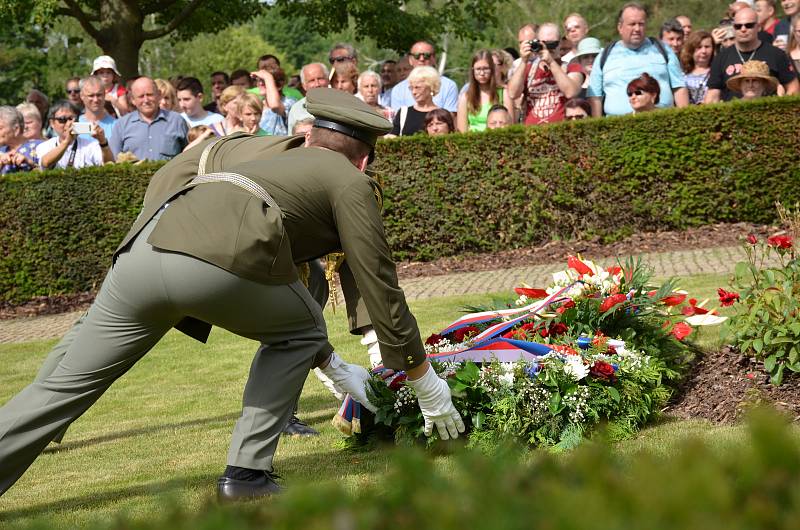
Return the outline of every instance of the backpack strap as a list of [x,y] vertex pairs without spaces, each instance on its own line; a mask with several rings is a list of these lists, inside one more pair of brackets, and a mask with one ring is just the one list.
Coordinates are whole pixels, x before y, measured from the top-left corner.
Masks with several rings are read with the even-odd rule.
[[[648,40],[653,44],[654,44],[664,58],[666,64],[670,63],[669,62],[669,57],[667,52],[662,42],[658,39],[648,37]],[[602,71],[605,64],[612,49],[617,43],[619,41],[614,41],[604,48],[600,58],[600,70]]]
[[610,53],[613,47],[616,45],[618,41],[613,41],[604,48],[600,57],[600,61],[599,66],[602,73],[602,71]]

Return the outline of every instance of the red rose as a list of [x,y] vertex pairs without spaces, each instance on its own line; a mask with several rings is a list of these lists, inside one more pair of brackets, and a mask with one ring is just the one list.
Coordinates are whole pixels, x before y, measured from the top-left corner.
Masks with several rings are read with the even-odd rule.
[[549,334],[548,330],[546,327],[542,326],[539,330],[539,333],[542,338],[547,338]]
[[577,258],[573,256],[568,256],[567,263],[568,267],[573,269],[581,275],[587,274],[592,275],[592,270],[585,264]]
[[407,375],[404,373],[400,373],[393,377],[388,386],[391,390],[397,392],[402,386],[403,382],[407,379]]
[[517,287],[513,289],[517,294],[526,296],[527,298],[534,299],[539,299],[547,297],[548,293],[543,289]]
[[514,339],[516,334],[517,334],[517,331],[512,329],[512,330],[509,331],[503,334],[502,337],[508,339]]
[[528,322],[524,324],[523,324],[520,329],[527,331],[534,331],[536,327],[536,325],[532,322]]
[[434,333],[435,334],[432,334],[426,339],[425,344],[427,345],[434,346],[444,339],[444,337],[438,334]]
[[595,361],[595,363],[591,366],[590,370],[590,374],[594,377],[603,381],[615,381],[615,372],[614,367],[610,364],[603,361]]
[[458,329],[453,332],[453,336],[456,342],[464,342],[464,340],[479,333],[479,329],[474,326],[466,326]]
[[673,293],[668,296],[661,299],[661,302],[668,306],[676,306],[681,304],[686,299],[687,295],[679,293]]
[[721,288],[718,288],[719,301],[723,307],[730,306],[740,299],[740,295],[735,292],[728,292]]
[[746,237],[748,243],[751,245],[756,245],[757,243],[757,239],[755,235],[751,233],[752,234],[748,234],[747,239]]
[[692,333],[692,329],[689,325],[684,322],[676,323],[670,333],[675,336],[676,340],[682,341],[686,337]]
[[607,311],[619,304],[624,303],[627,299],[625,294],[618,293],[610,296],[603,300],[600,306],[599,311],[602,313]]
[[776,235],[768,237],[767,242],[771,246],[777,248],[784,249],[788,249],[792,247],[792,237],[788,235]]
[[559,322],[552,322],[549,327],[549,334],[553,336],[557,336],[562,335],[568,331],[568,327],[566,324]]
[[568,300],[568,301],[564,303],[559,307],[556,310],[557,313],[562,314],[567,310],[571,308],[574,308],[576,304],[573,300]]

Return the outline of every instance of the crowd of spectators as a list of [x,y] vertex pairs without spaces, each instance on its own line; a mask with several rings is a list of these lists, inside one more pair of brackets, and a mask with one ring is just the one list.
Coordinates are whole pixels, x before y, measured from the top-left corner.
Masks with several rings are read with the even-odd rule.
[[51,104],[40,90],[32,90],[21,105],[0,107],[0,174],[51,168],[82,167],[120,161],[169,159],[209,138],[240,132],[256,135],[304,134],[314,123],[304,104],[307,90],[328,86],[354,94],[393,122],[392,136],[478,132],[519,123],[531,125],[652,111],[656,109],[800,93],[800,0],[769,0],[750,0],[731,3],[719,24],[712,28],[695,28],[688,16],[679,14],[662,25],[657,38],[648,36],[648,14],[643,6],[633,2],[622,5],[615,23],[619,38],[605,43],[590,35],[592,26],[581,14],[570,14],[560,24],[550,20],[521,25],[516,48],[476,50],[466,68],[465,84],[462,88],[444,74],[433,43],[418,40],[402,57],[388,58],[370,68],[360,68],[357,50],[348,43],[337,44],[329,51],[327,63],[306,63],[296,77],[288,78],[276,56],[261,56],[253,69],[214,72],[206,82],[208,94],[201,79],[181,76],[168,80],[139,77],[123,81],[112,57],[96,57],[89,75],[66,79],[63,98]]

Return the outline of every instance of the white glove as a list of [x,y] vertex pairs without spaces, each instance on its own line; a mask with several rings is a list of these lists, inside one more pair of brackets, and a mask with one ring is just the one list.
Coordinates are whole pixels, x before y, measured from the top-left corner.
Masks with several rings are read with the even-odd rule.
[[335,352],[332,352],[329,363],[325,368],[321,368],[322,373],[330,378],[335,385],[344,392],[349,393],[353,399],[372,412],[374,412],[378,409],[367,399],[366,387],[367,383],[371,378],[369,372],[361,366],[344,362]]
[[320,368],[314,368],[314,373],[326,389],[330,391],[333,396],[339,401],[343,400],[345,394],[329,377],[324,374]]
[[407,383],[414,389],[418,399],[419,405],[425,421],[424,430],[426,436],[430,436],[435,425],[442,440],[446,440],[450,438],[458,438],[458,433],[464,433],[465,427],[462,419],[452,402],[450,389],[447,382],[438,377],[433,368],[429,366],[427,372],[420,378],[415,380],[407,379]]
[[367,351],[369,355],[371,368],[374,368],[383,363],[376,332],[371,327],[369,331],[365,332],[360,342],[362,345],[367,346]]

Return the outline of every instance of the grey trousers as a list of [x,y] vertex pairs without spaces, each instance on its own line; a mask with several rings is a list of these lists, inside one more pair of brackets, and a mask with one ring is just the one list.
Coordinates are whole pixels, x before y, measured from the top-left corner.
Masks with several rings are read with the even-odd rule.
[[[43,363],[34,381],[38,383],[43,381],[52,374],[76,337],[86,316],[85,312],[73,325],[57,344],[51,349]],[[308,282],[308,289],[311,296],[323,310],[329,298],[329,287],[325,275],[324,269],[319,260],[309,261],[310,271]],[[62,441],[68,427],[68,425],[55,435],[52,441],[59,443]],[[265,345],[261,344],[255,355],[265,355]],[[296,398],[293,413],[297,412],[300,397],[300,393]],[[316,356],[315,363],[316,365],[322,356]]]
[[316,354],[327,344],[325,323],[320,309],[300,282],[287,285],[269,286],[243,279],[215,266],[183,254],[160,251],[147,244],[146,240],[157,220],[156,216],[109,272],[94,303],[86,315],[61,343],[65,345],[63,354],[50,355],[36,380],[0,408],[0,495],[15,483],[52,439],[89,408],[115,380],[126,372],[151,349],[170,328],[185,316],[192,316],[263,344],[254,357],[244,392],[242,415],[235,425],[227,460],[228,465],[271,471],[275,448]]

